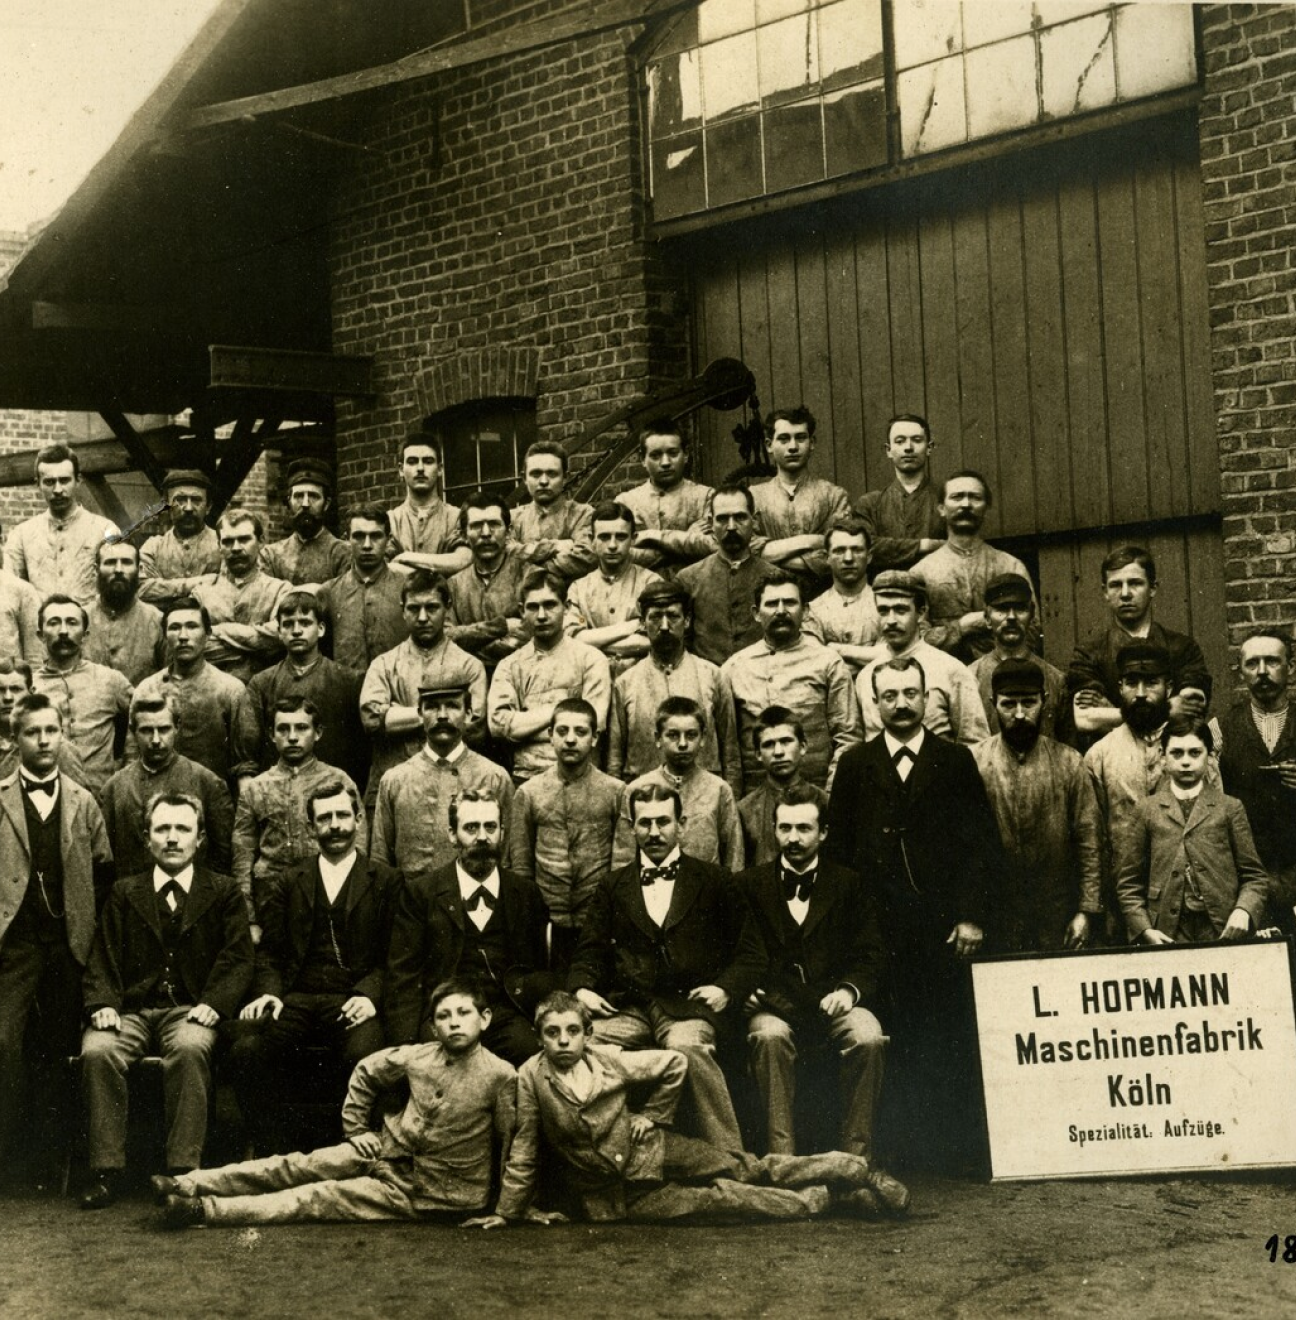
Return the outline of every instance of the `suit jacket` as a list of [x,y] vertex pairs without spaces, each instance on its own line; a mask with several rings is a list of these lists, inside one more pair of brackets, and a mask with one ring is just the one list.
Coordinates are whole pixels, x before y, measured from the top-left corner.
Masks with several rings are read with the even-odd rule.
[[1178,927],[1187,880],[1186,871],[1191,868],[1217,936],[1235,906],[1247,911],[1256,927],[1263,925],[1269,897],[1269,880],[1257,854],[1242,803],[1207,783],[1194,802],[1186,822],[1168,782],[1164,782],[1140,807],[1139,824],[1117,863],[1116,889],[1131,941],[1137,939],[1149,926],[1170,934]]
[[[440,981],[459,975],[465,947],[468,918],[463,909],[454,861],[430,872],[406,878],[396,901],[384,997],[384,1017],[391,1044],[411,1043],[417,1040],[430,993]],[[501,869],[497,918],[503,915],[506,955],[497,983],[516,1008],[529,1017],[533,1000],[547,988],[546,912],[541,895],[533,882]],[[476,968],[463,969],[468,975],[476,975]]]
[[893,955],[901,948],[930,955],[940,950],[955,923],[972,922],[985,929],[992,916],[994,878],[1002,869],[1001,846],[996,823],[971,751],[927,732],[907,781],[901,781],[881,735],[843,755],[830,797],[823,855],[858,872],[877,895],[887,944]]
[[[244,1000],[253,976],[254,954],[244,901],[235,881],[198,865],[184,906],[174,964],[183,994],[182,1003],[208,1005],[224,1017],[232,1017]],[[87,1015],[106,1006],[128,1014],[149,1006],[164,969],[164,944],[160,914],[151,870],[121,880],[113,887],[101,919],[82,984]]]
[[[271,886],[262,907],[263,935],[257,949],[252,998],[271,993],[280,999],[294,988],[309,953],[320,874],[318,857],[302,860]],[[344,941],[353,976],[351,994],[367,996],[376,1006],[381,1004],[393,916],[402,881],[401,873],[358,852],[346,884],[339,933]]]
[[[85,964],[93,942],[98,913],[113,883],[112,854],[102,813],[89,791],[60,771],[60,843],[64,874],[63,878],[67,936],[71,952],[78,963]],[[30,879],[31,855],[18,771],[0,782],[0,943],[20,908]]]
[[682,854],[669,912],[660,928],[647,913],[637,861],[605,877],[589,904],[567,980],[569,989],[589,988],[599,992],[617,1007],[657,1007],[674,1018],[701,1018],[717,1025],[718,1017],[701,1002],[688,999],[688,992],[699,985],[718,985],[735,1001],[753,973],[735,965],[747,904],[733,876],[723,868]]
[[[1261,859],[1271,873],[1296,865],[1296,794],[1282,786],[1276,773],[1270,767],[1278,763],[1296,761],[1296,717],[1290,716],[1272,752],[1268,750],[1255,725],[1249,699],[1243,699],[1217,718],[1224,737],[1219,766],[1223,790],[1243,803]],[[1284,906],[1291,906],[1291,896]]]
[[743,970],[762,965],[758,980],[740,990],[743,1001],[758,986],[768,993],[766,1008],[788,1018],[800,1013],[816,1014],[822,997],[846,984],[858,990],[860,1006],[868,1007],[875,1003],[886,957],[880,929],[876,899],[859,875],[821,857],[804,924],[798,925],[790,913],[781,883],[778,861],[753,868],[737,877],[750,905],[740,942],[739,965]]

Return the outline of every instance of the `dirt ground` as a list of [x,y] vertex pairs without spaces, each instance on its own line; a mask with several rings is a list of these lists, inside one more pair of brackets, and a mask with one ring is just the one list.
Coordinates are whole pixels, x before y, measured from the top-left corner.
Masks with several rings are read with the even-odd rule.
[[0,1312],[7,1320],[201,1316],[339,1320],[435,1316],[437,1320],[522,1314],[576,1320],[586,1317],[980,1317],[984,1316],[1265,1317],[1296,1313],[1296,1263],[1270,1263],[1264,1245],[1271,1234],[1296,1234],[1296,1202],[1291,1174],[1192,1179],[987,1185],[919,1177],[911,1182],[916,1207],[908,1222],[877,1224],[845,1220],[753,1227],[554,1227],[471,1233],[442,1225],[312,1226],[160,1234],[151,1225],[151,1207],[141,1195],[95,1215],[77,1211],[74,1201],[23,1195],[0,1199]]

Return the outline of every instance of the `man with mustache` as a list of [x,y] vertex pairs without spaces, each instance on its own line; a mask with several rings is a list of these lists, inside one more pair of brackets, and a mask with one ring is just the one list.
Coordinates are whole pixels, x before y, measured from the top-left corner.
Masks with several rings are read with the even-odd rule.
[[363,807],[339,777],[319,784],[307,797],[306,810],[320,853],[289,868],[270,888],[263,905],[264,934],[257,955],[250,1001],[240,1012],[230,1057],[231,1072],[241,1111],[261,1155],[298,1148],[287,1129],[287,1105],[305,1092],[302,1051],[312,1044],[328,1047],[333,1066],[322,1081],[314,1077],[313,1097],[330,1087],[341,1105],[349,1073],[360,1060],[383,1046],[384,1036],[379,1015],[392,920],[401,874],[359,851],[356,831]]
[[916,563],[911,571],[927,588],[929,624],[925,640],[968,664],[992,649],[993,641],[985,611],[985,588],[991,578],[1008,572],[1030,580],[1022,561],[985,543],[980,534],[993,497],[985,476],[968,468],[948,477],[942,484],[939,509],[947,530],[945,543]]
[[102,542],[96,552],[97,597],[88,607],[87,639],[83,652],[87,660],[116,669],[134,686],[164,664],[164,647],[160,610],[138,598],[140,576],[138,551],[128,540]]
[[261,552],[261,568],[268,574],[296,585],[324,583],[341,574],[350,564],[350,548],[323,524],[331,505],[334,485],[332,472],[325,464],[307,458],[291,463],[287,474],[285,503],[293,530],[287,537],[264,547]]
[[731,688],[718,665],[686,649],[686,642],[694,617],[694,601],[682,582],[656,579],[639,594],[638,607],[649,653],[618,677],[613,684],[607,759],[608,774],[629,782],[659,765],[661,758],[656,736],[657,711],[668,697],[685,696],[695,701],[707,717],[702,743],[697,752],[698,767],[724,778],[736,795],[742,788],[741,759],[737,741],[737,725]]
[[546,908],[536,884],[498,867],[505,826],[505,806],[489,789],[465,789],[449,804],[448,827],[455,859],[432,870],[406,874],[394,917],[385,991],[384,1015],[390,1042],[398,1045],[433,1039],[433,1027],[426,1014],[431,990],[443,979],[473,977],[481,983],[491,1018],[481,1041],[485,1047],[514,1065],[536,1053],[538,1043],[529,1012],[551,985],[546,968]]
[[1242,641],[1238,665],[1248,694],[1211,723],[1224,792],[1243,802],[1260,858],[1269,873],[1276,917],[1285,931],[1296,934],[1293,906],[1296,902],[1296,721],[1289,719],[1292,640],[1288,629],[1260,628]]
[[207,474],[198,469],[176,469],[169,472],[163,482],[163,490],[170,512],[170,528],[166,533],[149,536],[140,549],[140,597],[162,609],[173,600],[189,594],[198,583],[219,570],[221,562],[219,539],[214,529],[205,525],[210,506],[211,481]]
[[1029,579],[1014,573],[1004,573],[991,578],[985,588],[985,619],[994,647],[969,666],[979,690],[991,734],[1000,732],[992,686],[993,675],[999,665],[1010,658],[1035,665],[1044,677],[1043,704],[1039,728],[1042,736],[1053,737],[1060,713],[1065,715],[1067,692],[1065,674],[1031,650],[1031,639],[1035,634],[1036,611],[1033,589]]
[[[466,498],[459,512],[460,524],[472,561],[449,579],[450,613],[446,633],[457,646],[479,658],[490,669],[526,641],[519,601],[520,586],[531,569],[519,546],[508,540],[512,516],[504,499],[479,490]],[[477,708],[484,712],[484,700]]]
[[454,857],[454,838],[449,826],[450,806],[456,795],[469,789],[490,792],[498,801],[507,826],[513,797],[513,783],[502,767],[464,745],[464,732],[473,712],[470,689],[461,682],[428,680],[418,690],[418,712],[424,740],[421,750],[384,773],[378,786],[373,821],[372,856],[412,876],[424,874],[448,863]]
[[460,509],[444,500],[444,466],[442,445],[438,436],[418,426],[406,433],[401,443],[399,473],[406,490],[406,500],[388,511],[393,562],[408,569],[420,569],[449,576],[467,567],[471,557],[465,543]]
[[675,580],[685,586],[693,596],[694,652],[718,667],[739,650],[761,638],[761,628],[751,612],[751,596],[757,585],[779,571],[771,562],[752,553],[751,546],[755,530],[755,506],[751,492],[745,485],[725,483],[713,490],[710,506],[711,529],[718,546],[717,552],[679,570]]
[[997,821],[1007,866],[1001,884],[999,921],[1003,945],[1012,953],[1086,947],[1102,916],[1102,826],[1092,782],[1079,753],[1043,732],[1046,674],[1036,657],[1003,659],[994,670],[991,681],[998,733],[972,749]]

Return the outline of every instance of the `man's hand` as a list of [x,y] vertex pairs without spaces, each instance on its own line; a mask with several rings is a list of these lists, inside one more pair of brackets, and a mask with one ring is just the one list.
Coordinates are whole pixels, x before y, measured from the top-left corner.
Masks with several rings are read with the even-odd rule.
[[109,1030],[116,1031],[120,1030],[121,1020],[117,1010],[110,1008],[101,1008],[93,1013],[90,1018],[91,1027],[100,1030]]
[[557,1211],[544,1212],[533,1207],[528,1207],[523,1216],[525,1222],[538,1225],[545,1226],[569,1222],[568,1217],[561,1212]]
[[1140,939],[1143,943],[1151,945],[1166,945],[1176,943],[1173,939],[1164,933],[1154,928],[1150,927],[1141,933]]
[[744,1003],[744,1011],[750,1014],[765,1010],[765,994],[764,990],[759,988],[750,994]]
[[1073,701],[1075,707],[1088,708],[1111,707],[1111,703],[1107,701],[1103,694],[1095,690],[1086,688],[1076,692]]
[[1220,935],[1220,940],[1229,941],[1245,938],[1251,933],[1251,922],[1249,914],[1241,908],[1235,908],[1231,913]]
[[594,1018],[608,1018],[616,1015],[616,1008],[595,991],[583,987],[575,992],[576,997],[589,1011]]
[[954,945],[956,954],[960,957],[967,957],[979,951],[984,938],[982,929],[974,923],[966,922],[960,922],[953,928],[945,943]]
[[824,996],[820,1001],[819,1008],[829,1018],[837,1018],[851,1011],[856,1006],[856,998],[851,990],[844,988],[839,988]]
[[1064,948],[1071,949],[1078,949],[1083,948],[1088,944],[1090,937],[1090,925],[1088,913],[1078,912],[1067,925],[1064,935]]
[[200,1003],[194,1006],[188,1014],[186,1020],[207,1028],[214,1028],[220,1019],[217,1011],[209,1005]]
[[508,1227],[508,1222],[503,1216],[492,1214],[467,1219],[461,1224],[461,1228],[477,1228],[488,1230],[504,1228]]
[[381,1137],[379,1133],[374,1131],[366,1131],[352,1136],[347,1139],[359,1155],[366,1159],[377,1159],[381,1152]]
[[340,1017],[348,1028],[353,1028],[376,1016],[377,1012],[376,1006],[368,997],[361,995],[354,995],[341,1006]]
[[283,1002],[273,994],[264,994],[246,1005],[239,1013],[239,1020],[251,1020],[259,1018],[267,1013],[275,1020],[279,1018],[283,1008]]
[[254,946],[259,945],[262,938],[262,927],[255,922],[251,922],[249,927],[252,942]]
[[641,1144],[650,1135],[655,1125],[652,1120],[641,1114],[631,1114],[629,1120],[630,1137],[633,1144]]
[[729,1004],[728,994],[720,987],[712,985],[696,987],[689,992],[688,999],[701,1002],[714,1013],[723,1013]]
[[974,610],[961,615],[958,621],[960,630],[965,635],[978,633],[989,632],[989,627],[983,610]]
[[1208,701],[1203,690],[1192,687],[1184,687],[1170,699],[1170,716],[1187,716],[1199,719],[1205,716]]
[[1296,762],[1288,761],[1277,763],[1272,767],[1263,767],[1277,772],[1280,785],[1285,789],[1291,791],[1296,791]]
[[541,564],[553,559],[558,553],[556,544],[552,539],[544,538],[528,544],[523,549],[523,555],[529,562]]

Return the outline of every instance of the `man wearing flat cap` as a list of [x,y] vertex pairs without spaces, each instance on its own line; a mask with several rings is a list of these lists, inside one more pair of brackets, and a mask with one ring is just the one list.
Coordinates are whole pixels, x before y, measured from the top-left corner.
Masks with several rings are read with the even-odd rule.
[[1035,657],[1004,659],[994,669],[990,679],[997,734],[971,749],[998,823],[1006,863],[999,890],[999,927],[1004,947],[1013,952],[1082,948],[1091,942],[1091,925],[1101,926],[1101,822],[1093,783],[1078,752],[1043,733],[1047,675]]
[[997,574],[987,582],[984,593],[986,623],[994,648],[969,666],[977,684],[991,733],[996,735],[1000,730],[992,688],[992,677],[999,665],[1009,658],[1034,664],[1043,674],[1043,705],[1039,728],[1042,736],[1053,737],[1059,712],[1066,700],[1066,674],[1031,651],[1031,640],[1036,634],[1036,611],[1034,591],[1029,579],[1014,572]]
[[925,677],[926,704],[922,722],[927,729],[945,739],[973,746],[990,735],[975,679],[965,664],[923,640],[920,633],[926,620],[927,595],[925,586],[910,572],[889,569],[877,575],[872,586],[881,626],[881,640],[888,654],[865,665],[855,680],[867,740],[882,732],[883,722],[875,699],[874,670],[888,661],[911,657],[919,661]]
[[140,549],[140,599],[164,609],[173,600],[189,595],[195,586],[220,570],[221,558],[218,534],[205,523],[210,507],[211,480],[204,471],[196,469],[174,469],[168,473],[163,483],[163,492],[169,506],[171,525],[166,533],[149,537]]
[[350,548],[323,525],[332,501],[334,482],[331,470],[326,464],[313,459],[300,459],[290,465],[287,472],[285,501],[293,531],[284,539],[264,546],[261,555],[261,571],[296,585],[325,583],[343,572],[350,566]]

